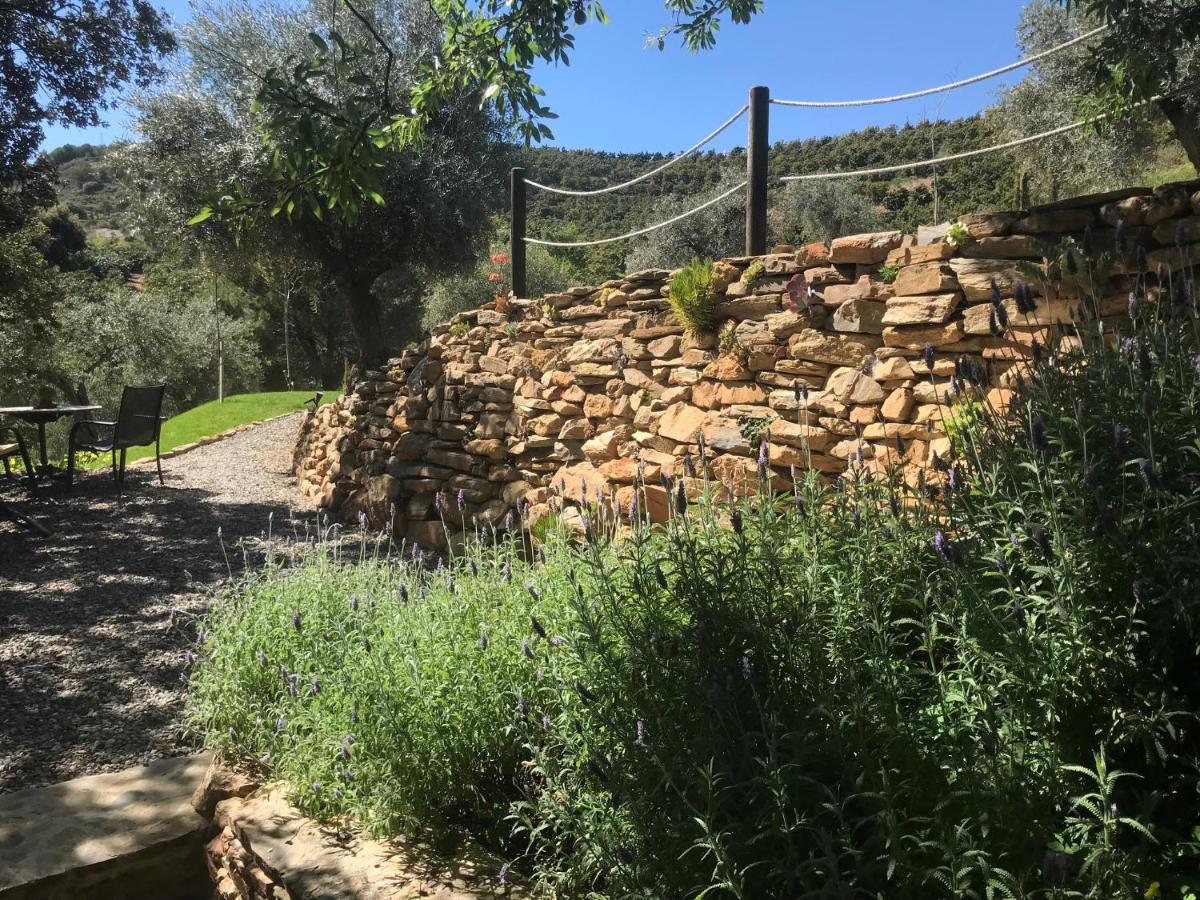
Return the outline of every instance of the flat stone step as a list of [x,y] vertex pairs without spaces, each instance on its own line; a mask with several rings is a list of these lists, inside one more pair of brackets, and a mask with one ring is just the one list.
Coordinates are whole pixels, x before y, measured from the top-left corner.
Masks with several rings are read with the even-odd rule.
[[208,753],[163,760],[119,772],[86,777],[0,796],[0,900],[117,900],[121,898],[167,898],[187,900],[212,896],[203,852],[207,822],[191,808],[191,795],[203,779],[212,758]]
[[489,898],[528,898],[529,892],[514,875],[510,884],[500,883],[501,860],[475,847],[461,847],[448,859],[420,842],[379,842],[348,834],[339,837],[336,831],[303,816],[278,793],[224,801],[217,805],[215,823],[222,831],[208,845],[209,864],[220,897],[241,900],[286,896],[292,900],[483,900]]

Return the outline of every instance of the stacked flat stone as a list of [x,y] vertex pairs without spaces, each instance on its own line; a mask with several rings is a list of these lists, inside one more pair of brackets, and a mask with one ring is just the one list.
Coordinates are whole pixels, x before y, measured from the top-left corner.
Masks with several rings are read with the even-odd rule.
[[[1050,347],[1083,315],[1083,295],[1098,296],[1100,317],[1122,317],[1140,268],[1152,285],[1163,271],[1180,271],[1200,258],[1200,182],[1080,198],[1022,212],[964,216],[959,220],[972,239],[955,244],[944,227],[913,237],[897,231],[857,235],[714,264],[719,323],[713,334],[688,334],[667,300],[671,271],[647,269],[603,284],[462,313],[308,419],[297,450],[297,476],[303,491],[344,520],[364,514],[377,527],[391,521],[398,534],[430,547],[445,544],[443,519],[455,529],[497,524],[526,502],[535,518],[555,506],[613,498],[627,509],[636,482],[644,485],[644,508],[656,520],[667,517],[669,504],[659,474],[681,480],[691,497],[701,486],[687,474],[699,459],[702,438],[711,479],[732,490],[754,488],[762,437],[773,474],[785,486],[793,466],[835,475],[852,467],[877,473],[896,466],[912,481],[933,457],[950,451],[941,425],[952,404],[951,376],[965,364],[986,373],[988,383],[975,392],[1003,410],[1017,377],[1027,377],[1035,341]],[[1105,266],[1062,271],[1062,248],[1072,243],[1108,260]],[[1034,313],[1019,313],[1012,295],[1017,280],[1028,282],[1038,299]],[[995,335],[994,283],[1010,324]],[[811,288],[795,303],[788,283],[798,276]],[[897,273],[889,283],[880,274],[882,265]]]

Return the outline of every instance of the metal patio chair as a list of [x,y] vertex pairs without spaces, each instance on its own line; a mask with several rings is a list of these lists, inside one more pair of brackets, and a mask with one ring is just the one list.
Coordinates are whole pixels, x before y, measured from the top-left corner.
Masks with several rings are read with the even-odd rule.
[[127,449],[154,444],[156,463],[160,484],[164,484],[160,451],[161,429],[161,409],[166,385],[128,386],[124,388],[116,421],[85,420],[77,421],[71,430],[68,443],[67,485],[71,490],[74,479],[76,450],[111,453],[114,478],[118,486],[123,485]]

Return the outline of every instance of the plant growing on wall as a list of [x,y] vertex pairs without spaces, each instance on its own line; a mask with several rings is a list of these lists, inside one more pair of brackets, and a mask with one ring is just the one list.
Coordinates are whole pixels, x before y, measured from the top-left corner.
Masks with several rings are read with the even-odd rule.
[[685,328],[692,334],[711,332],[715,324],[717,302],[712,290],[713,261],[696,259],[680,269],[671,279],[669,297],[671,307]]

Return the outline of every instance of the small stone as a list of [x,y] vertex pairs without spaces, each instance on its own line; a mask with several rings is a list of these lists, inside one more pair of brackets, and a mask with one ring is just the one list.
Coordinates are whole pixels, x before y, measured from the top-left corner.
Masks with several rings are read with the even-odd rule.
[[890,251],[900,246],[902,234],[899,230],[875,233],[854,235],[833,239],[830,250],[830,259],[834,264],[845,263],[879,264],[883,262]]
[[953,314],[958,305],[959,297],[958,293],[948,293],[923,296],[895,297],[887,301],[885,314],[882,321],[884,325],[940,324],[946,322]]

